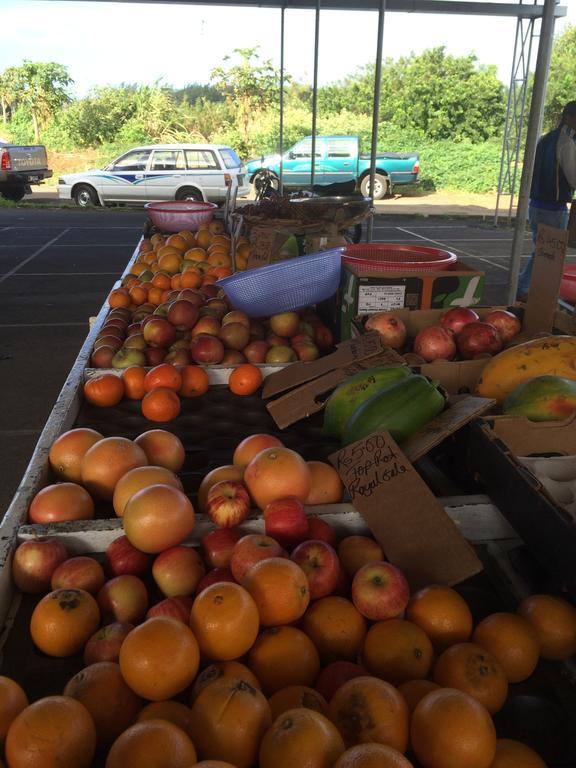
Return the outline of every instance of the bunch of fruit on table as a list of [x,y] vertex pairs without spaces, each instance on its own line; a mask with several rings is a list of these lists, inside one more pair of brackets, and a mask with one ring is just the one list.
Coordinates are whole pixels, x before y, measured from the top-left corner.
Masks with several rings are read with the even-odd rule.
[[[194,531],[197,513],[181,489],[155,479],[126,495],[122,513],[123,533],[108,545],[103,559],[70,555],[59,538],[31,539],[20,544],[14,554],[13,573],[17,587],[38,597],[28,626],[33,644],[48,658],[76,660],[79,671],[61,684],[48,677],[54,691],[30,704],[24,687],[9,677],[0,678],[0,736],[7,767],[65,765],[69,768],[88,768],[95,754],[106,767],[229,768],[292,768],[301,764],[315,768],[412,768],[473,768],[546,767],[534,750],[512,739],[497,739],[493,716],[503,707],[511,687],[531,678],[540,659],[565,660],[576,652],[576,609],[561,597],[538,593],[524,599],[514,612],[485,613],[475,625],[469,605],[457,590],[434,583],[411,594],[405,577],[374,539],[363,534],[339,537],[328,522],[307,513],[302,504],[337,481],[329,465],[316,474],[296,453],[279,444],[261,448],[264,435],[245,439],[235,451],[242,480],[215,482],[203,500],[215,525],[194,548],[184,543]],[[244,531],[227,488],[234,484],[248,492],[263,514],[265,534]]]
[[333,350],[333,336],[312,309],[304,309],[298,312],[287,312],[261,319],[251,319],[243,312],[232,310],[225,296],[208,298],[200,291],[192,288],[167,292],[166,298],[156,307],[149,303],[136,307],[115,307],[109,311],[95,341],[90,360],[91,367],[122,369],[133,365],[154,366],[162,362],[178,365],[198,364],[203,365],[236,365],[249,362],[256,364],[285,364],[299,360],[310,361]]
[[472,308],[453,308],[441,315],[438,324],[425,327],[419,331],[407,349],[407,331],[404,322],[392,312],[383,312],[370,316],[364,325],[367,330],[378,330],[386,345],[401,352],[406,352],[409,364],[416,365],[439,360],[466,360],[490,357],[498,353],[520,333],[521,324],[516,315],[506,310],[494,310],[481,319]]

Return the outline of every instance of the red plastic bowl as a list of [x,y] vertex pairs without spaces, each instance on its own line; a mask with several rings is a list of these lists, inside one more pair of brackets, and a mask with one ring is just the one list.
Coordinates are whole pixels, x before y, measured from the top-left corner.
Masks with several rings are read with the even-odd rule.
[[576,304],[576,265],[565,267],[560,285],[559,294],[562,299],[572,304]]
[[342,262],[358,276],[362,276],[383,271],[435,271],[446,270],[457,262],[457,257],[454,253],[433,247],[383,243],[363,244],[347,246],[342,256]]
[[213,218],[217,205],[213,203],[188,200],[180,201],[163,201],[147,203],[144,207],[153,225],[161,231],[174,233],[184,230],[197,231],[200,225],[209,223]]

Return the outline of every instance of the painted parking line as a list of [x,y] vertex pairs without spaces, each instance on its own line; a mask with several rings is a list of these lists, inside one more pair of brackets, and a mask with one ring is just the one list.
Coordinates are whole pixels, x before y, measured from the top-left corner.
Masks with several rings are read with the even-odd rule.
[[59,232],[61,233],[43,245],[32,254],[11,270],[0,277],[0,284],[15,274],[24,266],[41,253],[48,249],[52,245],[70,230],[67,228]]
[[447,249],[461,253],[470,258],[474,258],[508,272],[507,268],[484,257],[477,256],[462,249],[457,248],[442,242],[428,238],[406,229],[398,227],[399,230],[420,238],[426,241]]

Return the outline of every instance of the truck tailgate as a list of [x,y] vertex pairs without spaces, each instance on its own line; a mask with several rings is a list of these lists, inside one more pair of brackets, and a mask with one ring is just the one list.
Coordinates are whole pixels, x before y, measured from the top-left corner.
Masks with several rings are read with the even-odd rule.
[[0,147],[0,152],[7,151],[10,159],[10,170],[14,172],[27,173],[39,170],[46,169],[48,165],[45,147],[40,145],[34,146],[9,146],[5,147]]

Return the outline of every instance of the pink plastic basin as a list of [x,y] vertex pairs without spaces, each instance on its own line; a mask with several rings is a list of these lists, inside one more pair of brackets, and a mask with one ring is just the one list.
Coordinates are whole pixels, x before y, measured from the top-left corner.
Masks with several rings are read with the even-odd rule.
[[565,267],[559,290],[560,297],[564,300],[572,304],[576,304],[576,265]]
[[178,232],[184,230],[197,231],[200,225],[209,223],[213,218],[217,205],[213,203],[188,200],[180,201],[163,201],[147,203],[144,207],[153,225],[162,232]]

